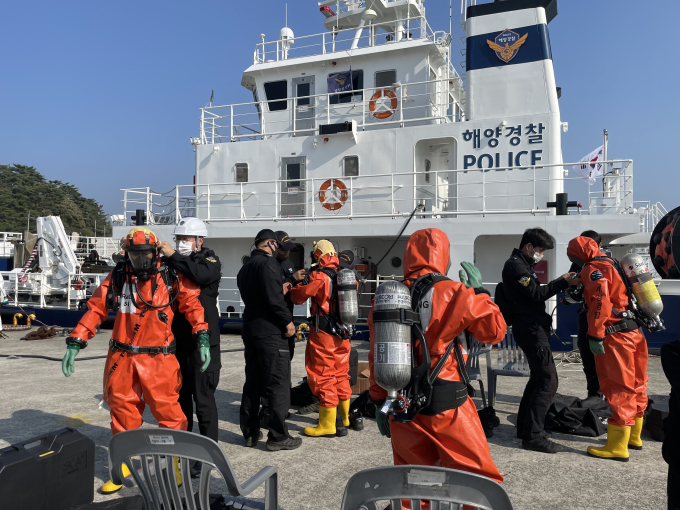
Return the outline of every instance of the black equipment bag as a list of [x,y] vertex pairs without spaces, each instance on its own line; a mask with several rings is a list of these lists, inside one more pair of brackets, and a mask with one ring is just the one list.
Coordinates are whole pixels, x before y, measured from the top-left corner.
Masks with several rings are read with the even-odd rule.
[[9,509],[34,510],[66,510],[74,506],[91,503],[94,498],[94,477],[95,445],[93,441],[73,428],[63,428],[12,445],[0,450],[0,507]]
[[352,348],[350,352],[349,363],[350,386],[354,386],[357,382],[358,376],[358,372],[359,354],[356,348]]
[[514,312],[512,304],[507,297],[504,290],[504,286],[503,282],[499,282],[496,287],[495,292],[494,298],[494,302],[500,310],[502,314],[507,326],[511,326],[513,322],[514,316]]
[[561,433],[591,437],[597,437],[607,433],[607,420],[611,417],[612,411],[606,401],[596,396],[581,399],[577,397],[556,394],[547,413],[545,425],[545,430],[553,430]]

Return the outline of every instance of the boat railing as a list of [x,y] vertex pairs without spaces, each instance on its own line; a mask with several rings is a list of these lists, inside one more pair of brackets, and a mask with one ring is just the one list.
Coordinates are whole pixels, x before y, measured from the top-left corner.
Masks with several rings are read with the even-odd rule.
[[640,217],[640,232],[652,232],[661,219],[668,214],[667,209],[659,201],[653,204],[649,201],[634,201],[634,206],[637,210]]
[[110,237],[98,237],[78,235],[67,236],[72,248],[76,256],[81,263],[85,260],[89,259],[93,251],[96,251],[100,258],[109,258],[119,250],[119,240],[115,240]]
[[[390,21],[366,24],[357,27],[327,31],[321,33],[296,37],[280,38],[274,41],[263,41],[256,44],[253,59],[254,64],[259,64],[312,56],[351,51],[361,48],[405,43],[416,40],[427,40],[437,45],[443,56],[448,59],[449,42],[450,38],[446,32],[433,30],[428,23],[424,16],[408,17]],[[379,43],[378,35],[385,36],[385,40]]]
[[0,232],[0,258],[11,258],[14,254],[14,247],[13,242],[23,240],[23,234],[18,232]]
[[301,97],[206,107],[200,109],[200,136],[193,144],[211,144],[252,140],[264,140],[269,138],[320,135],[320,126],[349,122],[359,131],[414,125],[440,124],[458,122],[464,119],[464,105],[461,99],[463,89],[459,78],[452,77],[427,81],[398,83],[391,87],[367,88],[344,92],[319,94]]
[[603,179],[604,184],[590,185],[588,179],[564,174],[574,163],[502,167],[491,170],[478,168],[338,177],[316,177],[303,179],[181,185],[166,193],[156,193],[147,188],[124,189],[124,214],[129,225],[134,211],[147,205],[146,212],[151,224],[174,224],[186,215],[177,204],[194,199],[193,215],[209,222],[338,219],[397,217],[408,215],[420,203],[425,210],[417,214],[422,217],[453,217],[516,214],[542,215],[551,213],[542,197],[548,196],[551,183],[556,180],[579,183],[587,197],[586,204],[571,214],[633,214],[633,160],[613,160],[605,162],[608,167],[617,168],[617,172],[607,174]]
[[73,309],[83,309],[87,300],[100,285],[106,277],[108,273],[69,274],[65,286],[54,287],[49,284],[49,275],[42,273],[23,273],[16,271],[0,271],[0,282],[11,306],[25,306],[36,308]]

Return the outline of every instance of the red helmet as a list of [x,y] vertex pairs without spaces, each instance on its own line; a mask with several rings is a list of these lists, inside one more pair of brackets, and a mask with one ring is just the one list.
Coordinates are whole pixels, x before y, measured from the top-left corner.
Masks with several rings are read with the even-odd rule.
[[157,258],[157,250],[160,245],[158,238],[151,230],[143,227],[134,227],[125,238],[126,242],[125,250],[133,272],[140,280],[144,281],[150,279],[156,268]]

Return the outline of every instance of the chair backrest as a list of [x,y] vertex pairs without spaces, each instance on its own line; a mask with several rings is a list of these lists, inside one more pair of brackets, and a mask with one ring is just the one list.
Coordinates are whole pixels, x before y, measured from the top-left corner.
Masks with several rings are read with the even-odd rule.
[[402,500],[410,500],[411,509],[419,509],[422,501],[430,501],[430,510],[443,510],[447,507],[451,510],[462,509],[462,504],[486,510],[512,510],[512,505],[507,494],[501,485],[490,479],[476,474],[440,467],[407,465],[376,468],[360,471],[351,477],[345,489],[341,510],[377,510],[385,505],[376,503],[390,501],[392,510],[402,510]]
[[468,357],[466,363],[466,367],[470,372],[470,369],[479,370],[479,360],[480,354],[488,350],[491,347],[478,341],[471,336],[469,336],[468,347]]
[[494,370],[515,371],[519,373],[529,373],[530,371],[528,362],[521,348],[515,343],[512,331],[512,327],[508,327],[505,338],[497,345],[497,358]]
[[[143,428],[120,433],[113,436],[109,448],[109,468],[112,481],[116,484],[134,485],[131,480],[122,478],[122,463],[126,464],[145,501],[146,510],[161,510],[161,506],[165,509],[209,510],[209,488],[212,470],[216,469],[223,479],[231,496],[238,497],[246,496],[265,483],[265,497],[264,506],[265,510],[278,510],[278,480],[277,467],[266,466],[241,486],[238,481],[230,463],[224,453],[216,442],[200,435],[178,430],[154,428]],[[202,467],[198,493],[198,506],[194,498],[189,466],[192,461],[201,461]],[[180,466],[181,487],[178,487],[175,462]]]

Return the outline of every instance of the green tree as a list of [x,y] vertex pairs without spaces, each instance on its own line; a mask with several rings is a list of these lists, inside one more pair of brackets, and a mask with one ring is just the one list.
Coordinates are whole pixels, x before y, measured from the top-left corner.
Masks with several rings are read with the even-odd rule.
[[103,208],[96,200],[83,197],[74,185],[57,180],[48,181],[34,167],[22,165],[0,165],[0,231],[23,232],[26,228],[28,215],[30,210],[31,220],[29,226],[30,232],[36,233],[35,217],[53,215],[60,216],[67,234],[77,231],[82,235],[94,236],[95,220],[97,227],[97,231],[100,236],[105,226],[107,231],[111,233],[111,228]]

